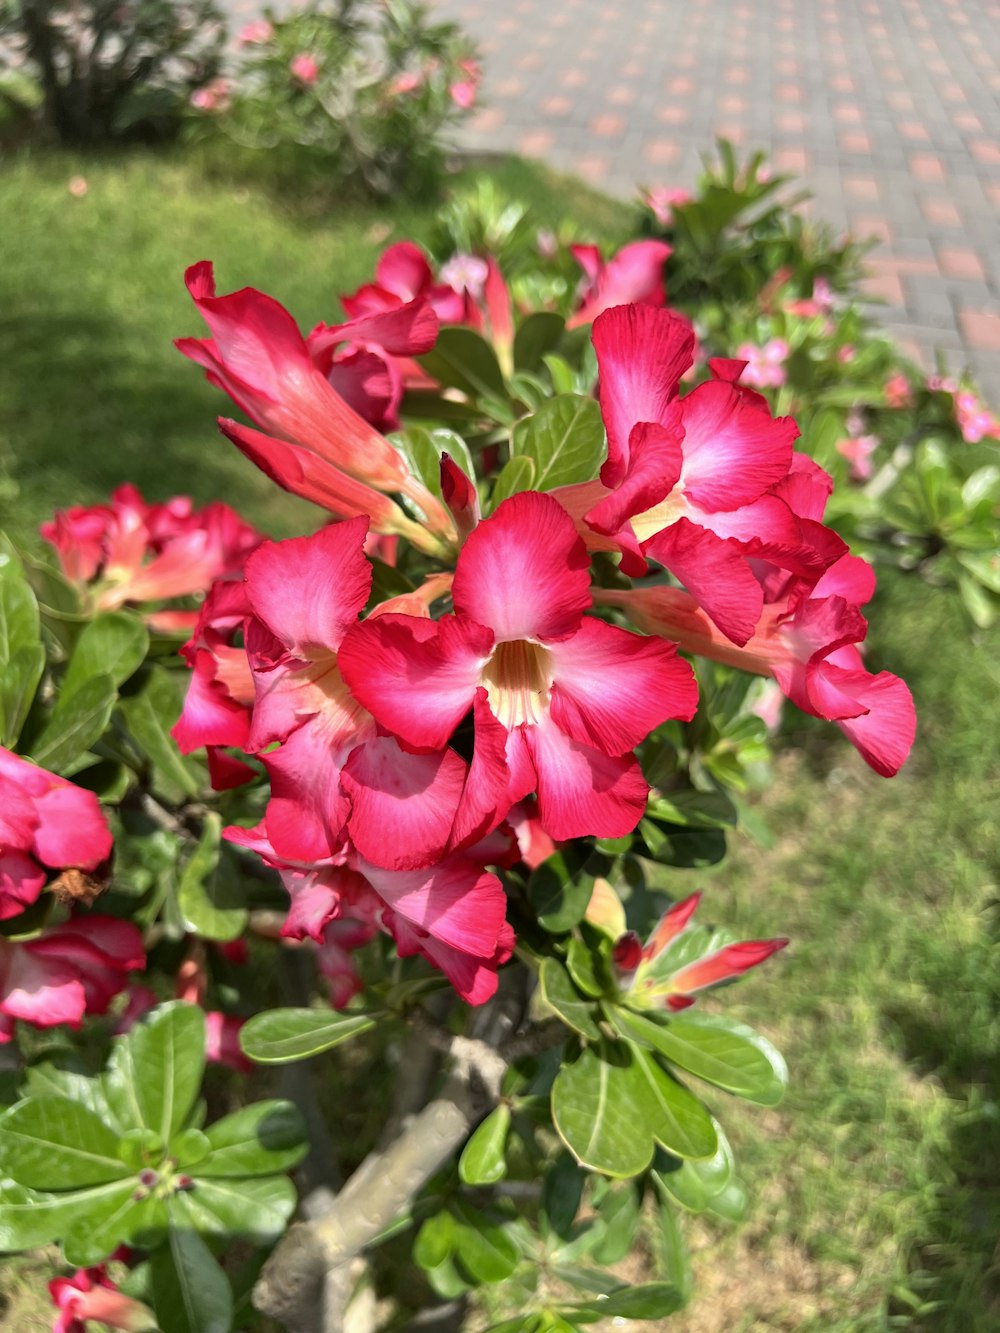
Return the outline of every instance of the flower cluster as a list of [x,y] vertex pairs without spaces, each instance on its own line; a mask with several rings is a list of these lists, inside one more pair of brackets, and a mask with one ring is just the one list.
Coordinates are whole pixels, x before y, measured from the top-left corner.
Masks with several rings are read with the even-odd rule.
[[[167,601],[203,592],[216,578],[238,575],[247,556],[263,538],[227,504],[215,500],[199,511],[187,496],[175,497],[165,503],[147,503],[135,487],[126,483],[113,493],[110,503],[88,507],[77,506],[59,511],[41,529],[42,536],[55,548],[66,578],[88,589],[95,610],[104,611],[123,606]],[[196,612],[155,609],[147,615],[152,625],[167,630],[190,628],[195,622]]]
[[[914,735],[912,705],[902,681],[866,672],[857,647],[867,628],[859,608],[873,592],[870,571],[821,520],[831,484],[825,473],[793,448],[798,428],[741,381],[744,361],[712,361],[710,378],[681,396],[696,341],[688,319],[662,308],[664,244],[643,241],[605,262],[585,247],[576,255],[588,277],[571,323],[592,322],[608,451],[598,479],[510,495],[484,519],[476,480],[445,453],[435,488],[380,431],[394,423],[400,384],[427,375],[412,359],[432,346],[440,322],[462,322],[489,333],[499,358],[513,343],[516,313],[493,258],[435,275],[419,248],[404,242],[383,254],[373,282],[344,299],[347,323],[319,326],[305,339],[284,307],[256,290],[217,297],[208,263],[189,269],[187,284],[214,337],[177,343],[265,432],[222,420],[224,433],[280,484],[320,504],[340,519],[310,536],[261,545],[247,558],[244,584],[220,583],[210,592],[185,653],[194,675],[175,735],[184,751],[207,745],[218,786],[241,781],[251,770],[220,752],[227,746],[258,757],[271,783],[261,824],[227,833],[279,872],[292,903],[283,934],[315,940],[336,1003],[359,987],[349,952],[381,930],[391,935],[401,956],[420,953],[446,973],[464,999],[478,1003],[494,993],[497,967],[513,949],[503,886],[493,870],[521,859],[520,844],[628,836],[642,819],[650,791],[636,752],[662,723],[691,720],[698,704],[695,677],[677,646],[773,676],[796,705],[837,722],[880,773],[897,770]],[[372,533],[407,538],[423,556],[422,582],[393,597],[373,592]],[[595,581],[592,565],[610,553],[618,573]],[[642,633],[611,622],[622,611]]]

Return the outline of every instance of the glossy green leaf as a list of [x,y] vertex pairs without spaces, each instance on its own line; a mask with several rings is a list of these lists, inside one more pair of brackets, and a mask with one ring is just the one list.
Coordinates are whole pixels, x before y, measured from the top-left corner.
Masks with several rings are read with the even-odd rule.
[[613,1187],[602,1200],[598,1208],[598,1215],[605,1225],[605,1234],[592,1249],[592,1257],[597,1264],[610,1266],[618,1262],[628,1254],[632,1247],[640,1214],[640,1195],[634,1183],[630,1181]]
[[586,848],[580,849],[571,844],[567,849],[554,852],[532,872],[528,880],[527,891],[530,904],[543,928],[552,933],[560,934],[568,932],[583,919],[593,892],[595,878],[607,872],[608,864],[607,858]]
[[718,1139],[711,1115],[698,1099],[660,1067],[652,1052],[632,1046],[636,1067],[645,1083],[646,1124],[659,1144],[677,1156],[683,1158],[707,1159],[714,1156],[718,1147]]
[[228,941],[238,938],[242,934],[248,918],[245,894],[236,862],[227,855],[221,843],[222,820],[216,812],[210,811],[205,814],[202,833],[193,853],[182,870],[178,888],[178,903],[187,929],[209,940]]
[[202,1239],[181,1221],[171,1226],[166,1243],[154,1250],[150,1260],[153,1298],[162,1333],[230,1333],[233,1314],[232,1294],[228,1280]]
[[649,1094],[646,1080],[639,1071],[634,1052],[624,1044],[603,1041],[599,1047],[587,1047],[574,1063],[561,1068],[552,1087],[552,1112],[554,1126],[567,1146],[581,1164],[601,1173],[617,1177],[633,1177],[649,1166],[653,1153],[652,1135],[644,1132],[649,1108]]
[[134,1180],[115,1181],[94,1188],[57,1193],[33,1191],[7,1179],[0,1182],[0,1251],[28,1250],[57,1241],[69,1230],[78,1216],[85,1216],[88,1210],[102,1205],[107,1199],[119,1197],[126,1190],[130,1196],[134,1186]]
[[534,489],[548,491],[560,486],[595,480],[606,455],[605,430],[599,405],[593,398],[576,395],[559,395],[547,401],[538,411],[515,425],[511,445],[513,457],[522,456],[532,459],[536,467]]
[[506,1145],[511,1122],[510,1107],[505,1103],[500,1103],[478,1126],[467,1142],[459,1160],[459,1175],[464,1184],[474,1186],[491,1185],[502,1179],[506,1173]]
[[581,1322],[590,1322],[613,1318],[653,1320],[663,1319],[683,1308],[684,1298],[674,1285],[663,1282],[653,1282],[630,1287],[624,1287],[592,1302],[562,1308],[562,1313]]
[[[67,1262],[79,1267],[86,1267],[102,1261],[121,1244],[131,1240],[140,1232],[153,1243],[164,1230],[166,1216],[163,1201],[149,1197],[136,1199],[137,1180],[133,1178],[121,1183],[114,1195],[110,1192],[102,1199],[89,1205],[86,1212],[79,1211],[63,1235],[63,1252]],[[155,1219],[159,1225],[154,1227],[149,1224]]]
[[619,1010],[619,1016],[626,1031],[645,1041],[673,1064],[712,1084],[760,1105],[774,1106],[780,1103],[787,1087],[788,1073],[784,1060],[773,1044],[753,1029],[734,1020],[716,1015],[681,1015],[666,1022],[657,1022],[643,1015]]
[[58,772],[75,760],[103,735],[109,723],[117,695],[115,684],[111,676],[100,674],[86,678],[72,693],[62,692],[43,730],[32,745],[31,758],[40,765]]
[[290,1179],[285,1175],[236,1179],[218,1179],[201,1176],[196,1169],[192,1187],[176,1195],[171,1205],[172,1215],[179,1225],[189,1226],[204,1236],[240,1237],[260,1243],[270,1243],[282,1234],[297,1204],[296,1190]]
[[185,682],[179,672],[171,672],[162,667],[148,667],[137,679],[129,683],[129,688],[119,699],[119,708],[131,735],[152,765],[154,787],[172,799],[177,795],[195,796],[206,785],[207,777],[204,767],[192,758],[182,756],[169,731],[181,714]]
[[733,1179],[721,1192],[713,1197],[707,1210],[711,1214],[724,1220],[735,1223],[741,1222],[746,1216],[749,1202],[746,1190],[741,1181]]
[[595,938],[593,947],[582,938],[575,937],[570,940],[567,951],[567,968],[576,986],[586,994],[595,997],[605,994],[609,988],[602,959],[598,951],[599,947]]
[[106,1094],[120,1121],[154,1130],[166,1143],[183,1127],[200,1089],[204,1065],[204,1015],[198,1006],[176,1001],[158,1007],[137,1024],[126,1037],[117,1039],[105,1077]]
[[584,1173],[571,1154],[563,1150],[547,1168],[543,1179],[540,1222],[543,1232],[550,1232],[563,1239],[568,1239],[580,1206],[584,1183]]
[[436,1269],[448,1259],[454,1249],[455,1237],[455,1224],[451,1213],[443,1209],[424,1221],[419,1230],[415,1239],[413,1249],[413,1258],[420,1268],[427,1270]]
[[658,1169],[651,1174],[658,1185],[686,1210],[698,1214],[709,1208],[713,1199],[725,1190],[733,1178],[734,1164],[732,1149],[718,1122],[714,1122],[718,1139],[718,1148],[713,1157],[708,1159],[683,1161],[675,1157],[666,1158],[671,1164],[670,1169]]
[[0,743],[11,748],[19,736],[45,666],[45,653],[40,640],[40,623],[37,601],[25,574],[23,564],[10,544],[4,540],[0,545]]
[[569,1027],[588,1039],[596,1041],[600,1034],[594,1016],[594,1003],[582,997],[576,989],[568,973],[555,958],[549,957],[543,960],[539,972],[539,986],[542,999]]
[[493,396],[504,398],[506,391],[503,374],[492,347],[483,337],[471,329],[458,326],[448,326],[440,329],[434,348],[419,359],[429,374],[443,385],[459,389],[474,400]]
[[[84,1106],[91,1111],[104,1123],[109,1123],[110,1117],[100,1077],[90,1072],[73,1053],[61,1053],[51,1059],[29,1067],[25,1075],[25,1091],[28,1096],[55,1096],[65,1098]],[[112,1122],[110,1128],[121,1128]]]
[[238,1177],[270,1174],[292,1169],[308,1152],[307,1130],[301,1114],[296,1106],[287,1101],[269,1100],[249,1105],[209,1126],[205,1132],[209,1150],[207,1156],[198,1163],[198,1177]]
[[515,334],[513,349],[514,365],[519,371],[537,372],[544,363],[544,358],[554,350],[565,328],[565,319],[553,311],[534,311],[522,321]]
[[138,617],[123,611],[113,611],[100,614],[84,627],[74,650],[61,687],[63,693],[73,693],[94,675],[102,674],[108,676],[117,688],[132,676],[145,659],[149,644],[149,637],[145,625]]
[[174,1160],[181,1171],[188,1172],[197,1167],[200,1172],[200,1165],[210,1152],[210,1144],[206,1134],[197,1128],[190,1127],[182,1130],[172,1138],[167,1146],[167,1152],[170,1158]]
[[368,1031],[376,1025],[378,1015],[368,1013],[353,1013],[304,1008],[287,1008],[273,1010],[256,1015],[245,1024],[240,1033],[240,1043],[246,1055],[257,1063],[278,1064],[308,1058],[332,1048],[353,1037]]
[[518,1249],[508,1229],[464,1202],[458,1202],[453,1207],[454,1227],[454,1253],[468,1273],[479,1282],[488,1283],[503,1281],[513,1273],[518,1261]]
[[32,1190],[75,1189],[112,1182],[128,1175],[129,1170],[118,1157],[118,1137],[86,1107],[60,1097],[40,1096],[19,1103],[0,1117],[0,1172]]
[[503,501],[518,493],[532,489],[534,485],[536,468],[532,459],[522,456],[515,456],[508,461],[500,472],[494,484],[492,492],[492,510],[495,511]]
[[148,1128],[131,1128],[120,1134],[118,1142],[118,1154],[123,1163],[132,1171],[136,1173],[147,1168],[154,1168],[162,1162],[166,1150],[166,1146],[160,1134]]

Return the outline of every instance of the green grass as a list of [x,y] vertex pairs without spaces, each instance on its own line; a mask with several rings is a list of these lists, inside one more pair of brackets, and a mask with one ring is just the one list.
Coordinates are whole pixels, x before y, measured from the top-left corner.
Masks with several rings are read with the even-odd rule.
[[[719,1103],[755,1202],[749,1223],[735,1232],[715,1232],[694,1222],[699,1295],[679,1331],[802,1330],[811,1333],[897,1329],[982,1333],[1000,1326],[996,1238],[1000,1231],[1000,1030],[995,903],[1000,827],[996,818],[998,635],[972,635],[953,598],[912,579],[885,577],[874,615],[872,666],[889,665],[912,683],[922,723],[908,769],[891,783],[875,778],[834,729],[803,725],[759,809],[777,836],[768,850],[736,836],[731,857],[712,875],[687,877],[685,889],[704,881],[707,913],[754,936],[788,933],[793,947],[723,999],[726,1009],[775,1035],[790,1060],[793,1091],[774,1113]],[[181,283],[186,264],[213,257],[222,290],[257,284],[286,303],[304,327],[337,314],[337,297],[369,276],[376,253],[391,239],[428,235],[431,208],[324,207],[280,197],[168,155],[100,159],[24,158],[0,170],[0,206],[7,221],[0,281],[0,523],[23,539],[58,505],[97,500],[126,478],[157,499],[179,491],[228,500],[272,533],[305,530],[318,513],[277,491],[216,434],[213,422],[227,401],[170,347],[172,337],[203,331]],[[621,208],[530,165],[511,161],[494,168],[506,188],[531,202],[539,226],[571,214],[600,238],[623,227]],[[88,178],[88,195],[75,200],[65,188],[74,173]]]

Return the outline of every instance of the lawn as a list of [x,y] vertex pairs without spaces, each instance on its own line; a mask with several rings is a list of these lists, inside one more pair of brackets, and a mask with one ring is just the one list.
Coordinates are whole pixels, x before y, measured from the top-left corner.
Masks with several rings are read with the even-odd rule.
[[[777,765],[775,785],[757,804],[775,839],[767,848],[735,836],[732,855],[716,872],[686,878],[684,888],[705,887],[707,910],[751,936],[787,933],[794,947],[728,997],[729,1008],[776,1036],[792,1067],[791,1097],[778,1112],[725,1108],[755,1205],[748,1223],[733,1232],[690,1225],[698,1283],[693,1309],[672,1326],[685,1333],[791,1330],[828,1333],[896,1328],[971,1333],[1000,1328],[997,1239],[1000,1230],[1000,977],[996,965],[996,875],[1000,852],[995,796],[1000,768],[995,720],[1000,634],[972,633],[952,595],[898,575],[881,580],[871,665],[889,665],[913,686],[921,722],[917,748],[904,774],[889,783],[875,778],[834,730],[803,725]],[[429,233],[431,208],[315,207],[166,155],[102,159],[24,158],[0,171],[0,207],[7,222],[0,282],[0,524],[23,540],[56,505],[97,500],[126,478],[157,499],[178,491],[228,500],[264,529],[283,535],[313,525],[316,512],[277,491],[216,434],[212,422],[226,402],[169,345],[172,337],[203,331],[181,283],[184,267],[198,258],[213,258],[222,289],[258,284],[287,304],[304,326],[337,316],[337,297],[369,276],[376,253],[390,240]],[[570,213],[600,240],[626,225],[620,207],[528,164],[508,161],[492,167],[503,186],[531,203],[540,227]],[[76,173],[89,182],[82,199],[66,189]],[[18,1312],[5,1327],[27,1328],[29,1316]]]

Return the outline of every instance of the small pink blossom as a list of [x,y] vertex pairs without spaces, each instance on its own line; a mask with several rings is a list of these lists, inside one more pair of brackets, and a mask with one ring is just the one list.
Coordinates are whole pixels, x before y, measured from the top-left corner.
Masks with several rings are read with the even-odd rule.
[[394,78],[389,87],[389,93],[393,96],[400,96],[410,94],[416,91],[423,85],[424,79],[420,73],[410,71],[400,73]]
[[489,267],[486,261],[475,255],[456,253],[442,267],[439,274],[441,281],[457,292],[468,292],[476,301],[482,297],[489,272]]
[[673,224],[673,208],[691,202],[692,198],[691,194],[686,190],[678,188],[660,187],[654,187],[644,192],[642,196],[643,202],[650,208],[659,224],[665,228]]
[[870,479],[873,472],[872,455],[880,443],[879,437],[874,435],[861,435],[842,438],[836,444],[837,452],[848,461],[851,480],[858,483],[862,483]]
[[458,67],[464,76],[450,84],[449,93],[453,102],[463,110],[471,110],[476,103],[479,84],[481,80],[481,69],[477,61],[469,59],[458,61]]
[[77,175],[70,178],[67,187],[70,194],[76,198],[82,198],[88,193],[89,185],[85,177]]
[[543,228],[538,231],[536,238],[536,247],[540,256],[546,259],[554,259],[558,253],[558,238],[552,230]]
[[190,105],[197,110],[209,113],[222,112],[228,108],[233,87],[232,81],[221,77],[213,80],[191,94]]
[[887,406],[898,409],[908,406],[912,400],[912,396],[909,381],[905,374],[897,373],[887,380],[885,386],[885,397]]
[[971,390],[957,393],[954,400],[956,418],[964,440],[968,443],[977,443],[986,438],[1000,438],[1000,423]]
[[787,312],[803,318],[812,318],[828,313],[833,307],[835,301],[834,294],[827,279],[818,276],[814,281],[813,289],[811,297],[792,301],[785,307]]
[[856,357],[856,348],[850,344],[844,344],[837,350],[837,360],[842,364],[850,364]]
[[943,376],[935,374],[927,377],[926,384],[929,391],[936,392],[941,392],[953,395],[957,392],[958,384],[954,377],[950,376]]
[[289,64],[290,71],[295,79],[305,86],[312,86],[317,83],[320,73],[320,65],[314,56],[304,51],[294,56]]
[[748,343],[741,344],[737,350],[737,359],[746,361],[747,365],[742,376],[743,382],[758,387],[777,387],[786,383],[786,373],[784,364],[790,352],[789,344],[783,338],[773,338],[761,347]]
[[274,34],[274,27],[269,21],[262,19],[253,21],[245,25],[238,34],[237,41],[239,45],[249,45],[264,44],[270,41]]

